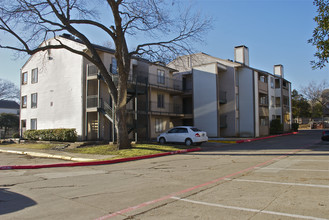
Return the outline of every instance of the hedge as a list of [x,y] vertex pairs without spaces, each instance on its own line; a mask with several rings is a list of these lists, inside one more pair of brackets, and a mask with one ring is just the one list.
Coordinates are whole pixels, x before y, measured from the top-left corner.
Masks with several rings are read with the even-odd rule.
[[283,133],[283,125],[281,123],[280,119],[273,119],[270,124],[270,133],[273,134],[279,134]]
[[28,130],[24,132],[23,136],[25,139],[32,140],[36,140],[53,141],[57,141],[74,142],[77,140],[77,136],[76,129],[44,129],[42,130]]

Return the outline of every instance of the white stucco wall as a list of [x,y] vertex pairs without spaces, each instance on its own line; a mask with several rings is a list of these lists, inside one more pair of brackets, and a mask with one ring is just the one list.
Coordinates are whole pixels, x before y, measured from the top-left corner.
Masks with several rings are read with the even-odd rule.
[[258,82],[259,84],[258,77],[258,72],[254,71],[254,85],[253,90],[254,88],[254,115],[255,123],[254,121],[255,129],[255,137],[259,137],[260,135],[260,130],[259,107],[259,87]]
[[198,128],[202,130],[206,131],[209,137],[218,137],[218,113],[217,90],[217,76],[216,72],[217,64],[210,64],[197,67],[193,68],[193,95],[194,117],[194,125]]
[[[37,119],[37,129],[66,128],[76,128],[78,135],[82,135],[83,123],[83,76],[82,57],[65,50],[59,49],[53,49],[50,51],[40,52],[32,56],[22,69],[21,72],[28,72],[28,83],[25,85],[21,85],[21,96],[27,95],[27,108],[21,109],[21,120],[26,120],[26,126],[27,130],[31,128],[31,119]],[[31,70],[38,67],[38,82],[33,84],[31,82]],[[77,49],[82,50],[85,46],[65,39],[62,39],[64,43],[74,46]],[[37,93],[37,108],[31,108],[31,93]],[[47,59],[49,55],[52,59]]]
[[255,105],[254,101],[253,70],[243,67],[238,69],[239,73],[238,75],[239,77],[239,110],[240,116],[239,120],[240,124],[240,130],[239,132],[242,137],[246,136],[247,137],[251,137],[255,135],[254,131],[255,129],[254,125],[255,121],[254,106]]

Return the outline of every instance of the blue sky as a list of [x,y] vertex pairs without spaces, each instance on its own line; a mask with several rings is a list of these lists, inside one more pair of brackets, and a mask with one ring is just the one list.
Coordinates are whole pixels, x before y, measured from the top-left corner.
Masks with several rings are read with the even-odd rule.
[[[312,32],[315,26],[313,19],[316,14],[316,9],[313,5],[312,0],[180,0],[183,2],[196,4],[196,7],[206,14],[214,18],[213,28],[205,38],[205,44],[195,45],[196,51],[204,52],[211,55],[224,59],[234,59],[234,46],[244,45],[249,48],[250,66],[272,73],[274,64],[282,64],[284,67],[285,78],[292,83],[293,88],[298,89],[302,86],[306,86],[311,81],[319,82],[325,80],[329,81],[329,67],[326,67],[321,70],[312,70],[310,63],[315,52],[315,48],[306,42],[312,36]],[[8,50],[0,50],[1,67],[0,74],[0,78],[10,80],[18,85],[20,69],[29,56],[22,56],[24,58],[14,59],[15,54]],[[98,44],[102,44],[106,41],[96,37],[94,43]],[[167,0],[171,3],[174,0]],[[129,43],[133,45],[134,41]]]

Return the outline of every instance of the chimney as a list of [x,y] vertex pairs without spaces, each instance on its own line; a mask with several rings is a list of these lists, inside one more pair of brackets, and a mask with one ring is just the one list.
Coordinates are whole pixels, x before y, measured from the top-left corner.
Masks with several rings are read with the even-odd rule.
[[283,65],[279,64],[278,65],[274,65],[274,75],[278,76],[282,78],[284,78],[284,72]]
[[247,66],[249,66],[249,52],[248,47],[247,47],[243,45],[239,46],[237,46],[234,48],[235,54],[234,53],[235,62],[238,62],[243,64]]

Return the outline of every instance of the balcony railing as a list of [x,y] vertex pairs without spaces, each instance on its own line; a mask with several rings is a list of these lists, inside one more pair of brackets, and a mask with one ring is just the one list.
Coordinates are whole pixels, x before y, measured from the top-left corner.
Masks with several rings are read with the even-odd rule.
[[153,74],[149,74],[149,84],[157,87],[160,88],[170,89],[175,90],[182,91],[183,89],[183,87],[182,80],[178,80],[178,79],[161,76]]
[[171,103],[163,103],[163,105],[157,102],[150,102],[150,111],[153,112],[163,113],[170,114],[183,114],[183,106],[179,104]]
[[99,104],[98,99],[98,95],[90,95],[88,96],[87,97],[87,108],[93,108],[98,107],[98,102]]
[[87,76],[96,76],[98,73],[99,72],[97,67],[93,64],[88,64],[87,67]]

